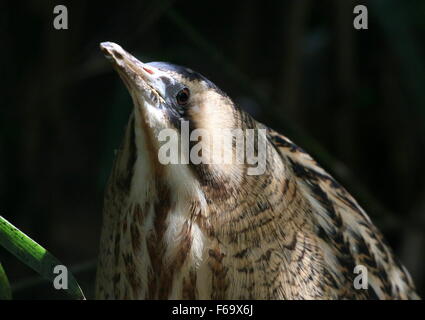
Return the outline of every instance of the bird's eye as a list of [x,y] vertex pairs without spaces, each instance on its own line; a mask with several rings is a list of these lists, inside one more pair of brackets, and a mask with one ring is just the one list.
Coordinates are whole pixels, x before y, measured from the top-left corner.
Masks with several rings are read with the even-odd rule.
[[190,92],[188,88],[185,88],[178,92],[178,94],[176,96],[177,103],[180,105],[186,105],[188,101],[190,96]]

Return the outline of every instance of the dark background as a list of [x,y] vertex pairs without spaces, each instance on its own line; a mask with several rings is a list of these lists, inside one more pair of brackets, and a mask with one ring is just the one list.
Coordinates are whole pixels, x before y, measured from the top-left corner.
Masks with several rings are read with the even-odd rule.
[[[352,193],[369,214],[411,273],[422,296],[425,292],[425,185],[424,181],[425,151],[425,2],[421,0],[387,0],[353,1],[349,0],[243,1],[29,1],[2,1],[0,5],[0,214],[45,247],[65,264],[71,267],[87,296],[92,297],[101,218],[103,190],[113,160],[113,150],[118,147],[132,104],[126,89],[97,47],[101,41],[114,41],[144,61],[167,61],[191,67],[207,76],[257,119],[285,134],[309,152]],[[0,247],[0,259],[9,277],[16,299],[66,298],[53,289],[51,284],[40,282],[36,274]],[[369,30],[354,30],[354,4],[365,4],[369,10]],[[53,7],[60,4],[68,6],[69,30],[53,29]]]

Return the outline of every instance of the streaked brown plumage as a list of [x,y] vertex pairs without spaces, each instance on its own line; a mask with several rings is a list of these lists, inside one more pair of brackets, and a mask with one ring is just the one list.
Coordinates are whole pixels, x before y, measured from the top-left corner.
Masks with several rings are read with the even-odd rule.
[[[135,106],[127,127],[123,143],[117,154],[105,195],[104,217],[95,297],[102,299],[387,299],[408,299],[417,298],[412,281],[407,271],[396,259],[380,233],[354,199],[306,153],[287,138],[259,123],[234,105],[231,99],[207,79],[191,70],[164,63],[143,64],[116,44],[104,43],[100,46],[127,86]],[[215,134],[226,128],[267,129],[267,171],[261,175],[248,175],[246,164],[222,165],[192,164],[162,165],[157,158],[159,143],[157,137],[161,129],[169,128],[178,129],[181,117],[190,122],[191,129],[202,128]],[[368,271],[368,289],[355,289],[353,283],[356,276],[353,269],[358,265],[366,266]],[[189,88],[191,95],[183,110],[173,100],[182,88]]]

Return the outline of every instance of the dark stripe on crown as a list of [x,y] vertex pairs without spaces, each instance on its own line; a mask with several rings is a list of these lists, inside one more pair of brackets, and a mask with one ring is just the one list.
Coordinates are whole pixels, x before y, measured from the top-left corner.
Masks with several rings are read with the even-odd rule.
[[192,69],[166,62],[149,62],[151,63],[146,63],[146,64],[154,67],[161,70],[162,71],[171,71],[179,74],[183,77],[188,79],[192,81],[196,80],[205,82],[209,88],[219,90],[219,88],[212,82],[204,76],[201,74],[197,72],[192,70]]

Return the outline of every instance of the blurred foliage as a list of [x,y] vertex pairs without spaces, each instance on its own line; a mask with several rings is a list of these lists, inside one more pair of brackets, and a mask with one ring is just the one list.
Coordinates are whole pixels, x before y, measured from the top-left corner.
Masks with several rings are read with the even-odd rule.
[[7,276],[1,264],[0,265],[0,300],[10,300],[12,297],[10,286]]
[[[62,263],[53,256],[45,249],[27,236],[11,224],[7,220],[0,216],[0,246],[2,246],[29,267],[38,273],[43,277],[53,282],[56,277],[61,276],[53,271],[56,266],[62,266]],[[72,274],[68,272],[67,277],[67,288],[64,292],[74,299],[84,300],[85,298],[76,280]],[[3,269],[0,265],[0,294],[0,299],[3,295],[7,298],[10,287]]]
[[[190,67],[206,75],[258,120],[285,134],[309,152],[355,196],[384,234],[390,244],[412,274],[422,296],[425,292],[425,181],[423,177],[425,162],[425,46],[424,1],[380,0],[359,1],[349,0],[215,1],[211,2],[133,1],[107,3],[98,1],[7,1],[0,2],[0,34],[3,46],[0,56],[2,98],[0,120],[0,213],[51,250],[66,265],[73,265],[83,290],[88,297],[92,296],[101,217],[103,189],[131,107],[131,100],[122,83],[97,48],[101,41],[115,41],[144,61],[168,61]],[[34,281],[34,273],[0,248],[0,259],[9,276],[14,297],[27,299],[40,297],[63,298],[44,282]],[[52,29],[53,7],[58,4],[67,5],[69,13],[70,30],[60,31]],[[360,2],[369,8],[369,29],[356,31],[353,27],[353,7]]]

